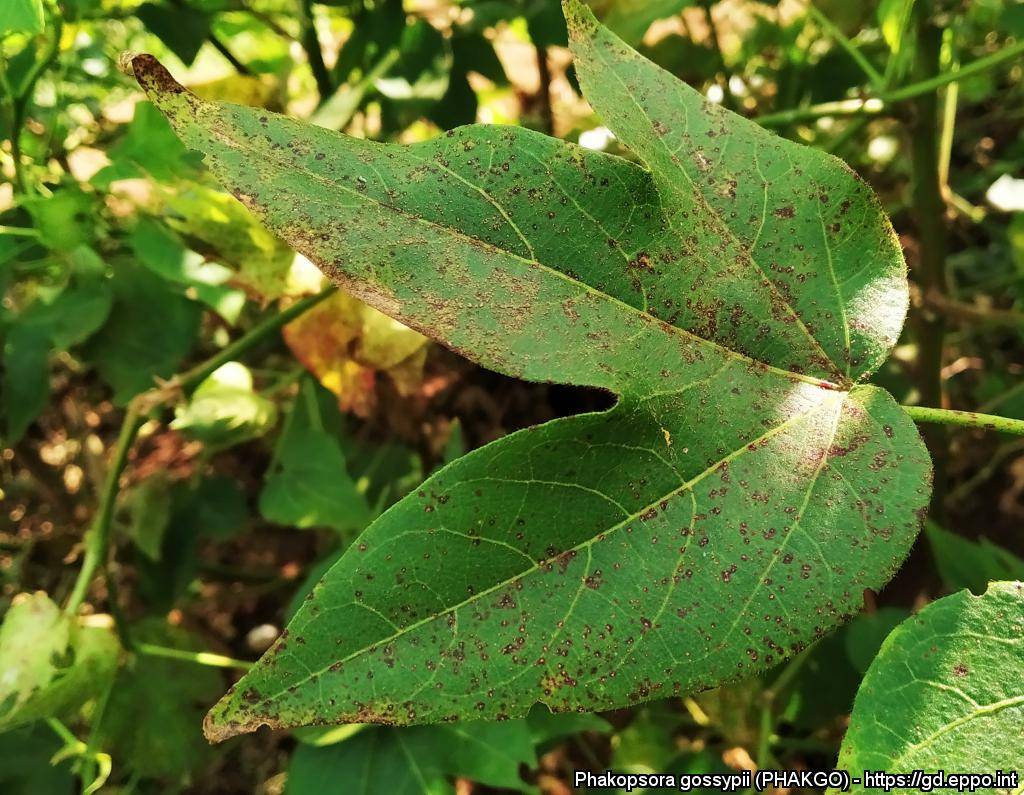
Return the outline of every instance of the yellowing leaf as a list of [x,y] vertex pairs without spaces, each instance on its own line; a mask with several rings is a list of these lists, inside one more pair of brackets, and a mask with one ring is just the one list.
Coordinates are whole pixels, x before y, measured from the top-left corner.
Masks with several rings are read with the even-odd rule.
[[262,226],[245,207],[229,194],[198,184],[191,184],[180,192],[170,194],[167,199],[168,225],[183,233],[206,243],[237,273],[233,283],[269,301],[278,297],[284,292],[293,257],[291,249],[281,240]]
[[286,342],[305,367],[318,378],[322,385],[336,395],[342,408],[364,416],[373,408],[376,373],[383,372],[390,376],[401,394],[411,393],[421,382],[427,338],[347,294],[337,293],[285,327],[283,333]]

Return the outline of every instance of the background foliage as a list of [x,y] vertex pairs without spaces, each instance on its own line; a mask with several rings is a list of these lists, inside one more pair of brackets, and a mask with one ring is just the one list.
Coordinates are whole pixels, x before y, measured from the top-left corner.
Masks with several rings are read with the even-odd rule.
[[[0,610],[0,659],[12,674],[0,701],[0,781],[5,791],[311,792],[344,778],[365,778],[371,791],[566,791],[573,767],[696,772],[766,764],[820,768],[834,764],[858,686],[889,631],[922,605],[964,587],[981,594],[990,580],[1023,579],[1024,444],[995,434],[930,429],[927,438],[938,468],[931,519],[903,572],[848,625],[774,672],[697,695],[597,716],[533,714],[521,721],[396,729],[370,727],[267,733],[208,748],[200,733],[201,716],[241,668],[265,649],[324,570],[372,519],[446,461],[522,426],[608,405],[603,393],[515,382],[472,366],[346,295],[328,290],[314,267],[261,227],[243,206],[220,189],[116,64],[121,50],[153,51],[197,94],[276,110],[361,137],[412,143],[473,120],[522,125],[608,151],[624,153],[579,95],[559,6],[548,0],[306,2],[302,0],[176,0],[153,2],[3,0],[1,7],[0,236],[2,372],[0,376]],[[792,138],[841,156],[875,187],[901,238],[916,288],[912,316],[896,353],[874,380],[906,403],[983,410],[1022,419],[1024,216],[1021,61],[1024,5],[1007,1],[884,0],[880,3],[620,0],[593,4],[606,23],[650,58],[716,100]],[[109,528],[113,565],[104,581],[79,577],[88,527]],[[907,98],[899,91],[976,63],[963,77]],[[84,622],[58,606],[85,604]]]

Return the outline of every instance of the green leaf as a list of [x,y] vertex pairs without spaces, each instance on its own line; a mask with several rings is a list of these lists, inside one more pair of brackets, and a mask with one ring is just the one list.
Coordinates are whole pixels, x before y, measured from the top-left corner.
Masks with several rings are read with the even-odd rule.
[[183,4],[176,4],[172,7],[158,3],[148,2],[137,8],[134,15],[154,34],[186,65],[191,65],[210,32],[210,16],[204,12]]
[[109,285],[104,278],[105,266],[96,253],[82,245],[67,256],[71,266],[69,281],[55,291],[41,289],[38,298],[16,317],[5,335],[3,347],[2,409],[5,420],[5,437],[7,444],[13,445],[21,438],[28,427],[46,407],[50,395],[49,357],[52,350],[65,350],[86,340],[106,321],[113,303]]
[[175,135],[164,116],[150,102],[140,102],[135,105],[133,117],[124,134],[107,152],[112,164],[97,173],[90,182],[99,188],[107,191],[112,181],[137,177],[148,173],[157,180],[164,182],[172,182],[184,176],[194,176],[198,172],[186,149]]
[[208,261],[201,255],[188,249],[174,233],[152,220],[143,218],[133,229],[129,239],[132,250],[139,262],[165,279],[191,288],[198,299],[217,312],[230,324],[236,323],[245,304],[245,295],[243,291],[230,287],[225,284],[234,275],[230,269],[217,263]]
[[453,775],[465,776],[481,784],[508,789],[527,790],[518,773],[520,765],[535,766],[537,762],[529,729],[524,720],[495,723],[474,722],[402,729],[388,728],[367,729],[341,742],[323,747],[304,744],[298,747],[289,766],[287,795],[317,795],[343,781],[351,791],[384,792],[395,795],[454,794],[455,790],[450,780]]
[[82,246],[67,255],[71,265],[71,280],[57,295],[35,302],[26,312],[25,321],[45,331],[54,347],[59,350],[66,350],[85,341],[103,325],[109,316],[113,301],[113,296],[110,285],[106,278],[106,266],[97,254],[90,248]]
[[278,442],[273,462],[260,498],[260,513],[270,522],[302,528],[331,527],[341,532],[359,530],[369,522],[371,515],[365,497],[348,473],[345,458],[338,442],[323,426],[312,383],[306,380],[303,385],[288,423]]
[[50,391],[49,362],[50,342],[46,330],[30,324],[16,323],[4,337],[3,352],[2,406],[5,420],[4,446],[13,446],[21,439],[28,427],[45,408],[49,399]]
[[871,190],[837,159],[785,141],[719,108],[630,50],[574,2],[567,6],[577,69],[590,103],[645,167],[517,128],[468,127],[411,148],[360,141],[248,108],[202,102],[186,92],[149,56],[134,59],[136,76],[188,146],[202,151],[212,172],[263,220],[355,296],[486,366],[510,376],[603,388],[620,396],[613,410],[563,419],[506,437],[447,466],[377,520],[330,570],[279,641],[208,716],[207,733],[216,740],[266,724],[365,721],[405,723],[522,716],[538,701],[556,710],[601,710],[700,689],[774,665],[858,611],[865,588],[880,589],[908,552],[929,495],[929,460],[914,425],[885,391],[862,383],[884,359],[899,334],[907,302],[905,270],[897,240]]
[[276,404],[253,391],[253,378],[248,368],[237,362],[228,362],[220,367],[198,386],[186,404],[177,408],[171,426],[204,443],[213,449],[221,449],[261,436],[275,425],[277,417]]
[[540,704],[531,710],[526,719],[535,746],[541,746],[566,737],[588,731],[604,734],[611,732],[611,725],[603,718],[592,713],[569,712],[565,713],[552,713]]
[[854,667],[861,675],[866,672],[885,639],[895,627],[908,617],[908,611],[902,608],[884,607],[876,612],[857,616],[845,629],[843,635],[847,656]]
[[86,357],[93,362],[105,380],[113,387],[115,401],[123,405],[133,396],[155,385],[155,378],[168,378],[175,372],[193,345],[198,328],[201,312],[197,304],[176,294],[166,281],[144,269],[126,263],[119,266],[113,281],[114,305],[107,323],[90,340],[85,350]]
[[17,597],[0,625],[0,731],[8,730],[41,718],[64,715],[105,690],[115,669],[119,650],[118,643],[108,628],[95,626],[79,626],[72,617],[65,615],[43,591]]
[[56,753],[62,749],[62,743],[48,727],[41,724],[0,734],[0,788],[7,795],[72,795],[78,792],[77,779],[72,772],[72,764],[69,758],[56,763],[51,761]]
[[167,199],[168,225],[186,235],[208,244],[235,273],[234,283],[267,300],[277,298],[284,292],[294,255],[290,248],[278,238],[261,226],[249,211],[232,196],[200,184],[192,184]]
[[989,582],[1003,580],[1024,580],[1024,561],[1011,552],[983,538],[973,541],[946,530],[930,520],[925,526],[925,532],[939,573],[946,586],[952,591],[966,588],[977,594],[985,593]]
[[224,476],[201,473],[190,483],[176,483],[171,490],[170,518],[161,535],[161,543],[157,563],[145,556],[137,561],[140,573],[138,590],[145,601],[156,611],[169,610],[194,579],[198,566],[198,545],[203,539],[222,540],[230,539],[245,529],[249,515],[245,495],[236,481]]
[[39,232],[39,239],[42,244],[58,252],[72,252],[80,246],[92,244],[97,235],[97,197],[76,187],[67,187],[47,196],[35,196],[25,201],[25,206]]
[[122,508],[127,517],[126,532],[138,549],[150,559],[156,561],[160,559],[163,540],[170,521],[172,500],[170,479],[165,472],[160,471],[144,480],[125,495],[122,502]]
[[[120,764],[137,776],[184,783],[209,757],[209,749],[198,727],[203,706],[222,688],[222,676],[217,670],[186,662],[142,655],[138,655],[119,671],[96,731],[98,745],[110,752]],[[203,644],[186,631],[154,619],[132,627],[133,640],[189,650],[204,650]]]
[[693,4],[693,0],[614,0],[602,21],[627,43],[633,46],[638,45],[652,24],[657,20],[676,15]]
[[1001,30],[1017,37],[1024,37],[1024,4],[1018,3],[1006,4],[1003,9],[999,22],[999,26]]
[[[1024,764],[1024,744],[1020,743],[1024,711],[1024,583],[992,583],[980,598],[963,591],[932,603],[890,633],[866,675],[857,696],[837,766],[858,777],[864,770],[909,771],[914,769],[981,772],[1020,770]],[[855,784],[851,791],[867,791]]]
[[0,19],[0,36],[10,33],[19,33],[38,34],[44,30],[44,20],[43,5],[41,0],[5,0],[2,15]]

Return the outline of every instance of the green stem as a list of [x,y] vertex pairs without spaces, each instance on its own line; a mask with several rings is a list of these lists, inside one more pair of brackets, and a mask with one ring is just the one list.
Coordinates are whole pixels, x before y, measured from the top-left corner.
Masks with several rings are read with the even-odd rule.
[[60,52],[60,44],[63,28],[63,20],[59,13],[53,15],[52,38],[38,60],[33,65],[23,80],[21,93],[12,99],[12,120],[10,132],[11,150],[15,173],[15,183],[21,192],[25,193],[27,188],[22,161],[21,136],[35,92],[36,83],[39,79],[58,57]]
[[838,117],[867,117],[880,115],[888,110],[884,101],[876,96],[864,99],[858,98],[823,103],[757,116],[755,120],[764,127],[780,127],[795,123],[813,121],[823,118]]
[[129,405],[122,424],[113,460],[107,473],[98,510],[85,539],[86,549],[84,560],[71,594],[65,607],[65,614],[74,615],[83,601],[93,577],[102,565],[105,570],[115,503],[119,488],[119,480],[126,464],[130,449],[145,420],[136,401],[132,401]]
[[0,235],[14,236],[19,237],[31,237],[35,238],[39,237],[39,230],[32,228],[15,227],[0,225]]
[[883,100],[889,103],[896,103],[924,95],[946,85],[957,82],[990,69],[1000,64],[1024,54],[1024,41],[1020,41],[960,67],[911,84],[902,88],[883,94]]
[[549,135],[553,135],[554,121],[551,93],[551,84],[552,78],[549,60],[549,52],[547,47],[535,47],[539,78],[538,100],[543,127],[542,131]]
[[73,746],[80,743],[77,737],[57,718],[49,717],[44,720],[54,732],[66,745]]
[[209,652],[200,652],[161,646],[154,644],[140,642],[135,645],[135,651],[142,654],[151,656],[177,660],[212,667],[246,670],[251,668],[254,663]]
[[331,77],[324,61],[316,28],[312,0],[299,0],[300,39],[300,43],[306,54],[309,65],[316,83],[319,97],[322,102],[334,92]]
[[1020,436],[1024,436],[1024,421],[996,415],[918,406],[902,406],[907,414],[916,422],[923,423],[947,425],[996,431]]
[[221,39],[212,32],[208,34],[207,39],[210,43],[228,62],[236,71],[239,75],[252,76],[253,71],[238,59]]
[[86,551],[83,564],[65,608],[66,614],[75,614],[83,601],[89,586],[98,569],[106,571],[106,567],[115,502],[118,494],[120,477],[127,463],[128,454],[144,422],[147,411],[165,403],[178,390],[187,394],[223,364],[237,358],[295,318],[336,292],[336,288],[331,286],[314,295],[301,299],[283,311],[268,318],[205,362],[172,379],[169,384],[139,395],[130,402],[122,424],[113,461],[107,474],[98,509],[86,538]]
[[734,109],[736,105],[730,86],[730,75],[726,64],[717,29],[712,13],[713,0],[703,0],[701,3],[713,50],[717,63],[717,68],[721,77],[720,83],[723,93],[723,106],[729,109]]
[[824,32],[840,45],[853,59],[865,74],[876,89],[882,89],[884,85],[884,78],[874,67],[852,41],[824,14],[811,1],[806,4],[806,10]]
[[[928,90],[914,94],[913,115],[909,131],[912,174],[911,185],[911,201],[918,242],[918,257],[912,268],[912,276],[925,295],[934,300],[947,298],[949,292],[946,272],[947,234],[945,218],[946,206],[940,181],[939,100],[938,85],[930,76],[939,72],[941,62],[942,32],[931,20],[931,3],[918,0],[913,12],[917,27],[914,74]],[[920,403],[941,406],[943,402],[942,370],[946,324],[944,315],[938,312],[920,311],[913,318],[917,347],[915,374]],[[934,464],[933,510],[940,516],[944,502],[948,441],[946,428],[933,426],[922,431]],[[959,75],[963,70],[947,74]]]
[[875,96],[824,103],[759,116],[755,120],[763,126],[772,127],[830,117],[857,116],[873,116],[889,111],[893,105],[929,94],[946,85],[955,83],[1024,54],[1024,40],[1004,48],[996,52],[953,70],[927,78],[890,92],[883,92]]
[[789,660],[780,673],[769,687],[761,693],[761,708],[756,755],[756,762],[758,769],[765,769],[772,760],[771,748],[773,735],[775,735],[776,707],[779,697],[794,679],[810,656],[816,644],[811,644]]
[[358,80],[341,85],[331,96],[326,97],[310,118],[311,123],[334,130],[344,130],[361,105],[365,96],[374,86],[377,80],[388,72],[399,60],[400,52],[397,48],[387,52]]
[[970,322],[990,326],[1003,326],[1013,328],[1024,328],[1024,312],[1011,309],[988,308],[958,301],[937,293],[931,293],[923,297],[923,304],[925,308],[940,313],[953,320]]
[[237,340],[224,347],[221,351],[206,361],[171,379],[169,385],[186,393],[190,392],[222,365],[234,360],[288,323],[335,293],[338,288],[329,286],[317,294],[303,298],[282,311],[266,319]]

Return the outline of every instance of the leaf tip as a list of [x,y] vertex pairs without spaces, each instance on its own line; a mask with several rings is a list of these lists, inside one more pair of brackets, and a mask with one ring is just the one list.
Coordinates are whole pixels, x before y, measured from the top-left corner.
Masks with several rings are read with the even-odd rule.
[[121,54],[119,61],[122,70],[131,72],[142,89],[152,98],[159,95],[176,94],[184,94],[188,91],[171,76],[170,72],[153,56],[147,53],[136,54],[129,52]]
[[562,9],[570,34],[575,37],[593,28],[598,24],[596,18],[590,8],[580,0],[562,0]]
[[237,705],[233,703],[233,690],[231,690],[208,711],[203,720],[203,733],[206,739],[212,744],[218,744],[235,736],[253,732],[263,725],[269,725],[257,717],[248,715],[238,715]]

